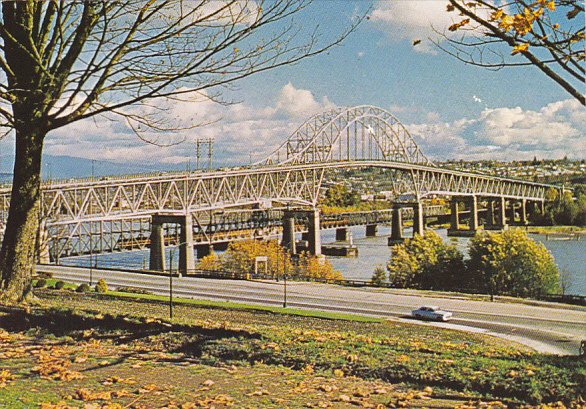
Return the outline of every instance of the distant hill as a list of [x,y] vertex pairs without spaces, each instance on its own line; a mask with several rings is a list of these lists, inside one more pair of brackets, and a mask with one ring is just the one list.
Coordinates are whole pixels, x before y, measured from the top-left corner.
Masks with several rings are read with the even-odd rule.
[[[150,165],[146,165],[143,163],[119,163],[108,161],[97,160],[93,161],[88,159],[68,156],[60,156],[44,155],[42,171],[43,179],[62,179],[86,177],[92,176],[92,166],[94,176],[106,176],[124,174],[134,174],[138,173],[175,170],[185,169],[185,165],[165,166],[161,166],[156,164]],[[13,161],[12,157],[4,156],[0,156],[0,183],[10,181],[12,177]]]

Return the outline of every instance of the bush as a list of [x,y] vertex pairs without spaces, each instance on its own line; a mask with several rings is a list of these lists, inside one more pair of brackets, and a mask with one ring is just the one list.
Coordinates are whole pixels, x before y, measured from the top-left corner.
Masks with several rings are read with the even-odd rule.
[[60,280],[61,281],[57,281],[54,285],[54,288],[58,290],[60,290],[64,288],[65,284],[65,282],[64,282]]
[[440,236],[431,230],[427,230],[423,236],[416,235],[403,243],[392,247],[392,254],[387,267],[389,274],[389,280],[393,286],[401,288],[409,287],[414,288],[440,290],[450,290],[462,285],[461,278],[465,268],[463,261],[463,255],[454,246],[444,243]]
[[81,284],[76,288],[76,292],[81,293],[83,293],[91,291],[91,289],[89,285],[85,283],[82,284]]
[[42,288],[46,287],[47,283],[47,280],[43,279],[45,278],[41,278],[37,280],[34,286],[36,288]]
[[149,291],[141,288],[126,286],[122,286],[124,287],[118,287],[117,290],[119,292],[131,293],[136,294],[153,294]]
[[543,244],[536,242],[528,237],[525,232],[517,230],[512,230],[499,233],[479,233],[469,242],[468,278],[479,288],[483,288],[490,294],[509,294],[522,297],[535,296],[546,293],[557,293],[559,289],[559,273],[553,257]]
[[40,278],[49,279],[53,277],[53,273],[49,272],[39,272],[38,275]]
[[386,270],[381,266],[377,266],[374,271],[371,281],[372,285],[379,286],[381,286],[386,280]]
[[95,287],[95,291],[99,293],[105,293],[108,291],[108,287],[106,282],[102,277],[97,283]]

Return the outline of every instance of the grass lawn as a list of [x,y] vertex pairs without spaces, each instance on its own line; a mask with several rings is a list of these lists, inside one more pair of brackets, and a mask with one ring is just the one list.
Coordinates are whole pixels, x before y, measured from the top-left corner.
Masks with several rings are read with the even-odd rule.
[[110,408],[302,408],[483,407],[492,400],[493,407],[526,405],[562,401],[568,406],[580,407],[579,398],[586,396],[586,362],[577,358],[540,355],[500,339],[431,327],[324,314],[320,317],[310,317],[306,311],[259,310],[218,303],[188,302],[176,305],[172,322],[167,321],[169,307],[158,299],[96,295],[44,289],[36,291],[40,304],[28,310],[8,307],[0,308],[0,408]]

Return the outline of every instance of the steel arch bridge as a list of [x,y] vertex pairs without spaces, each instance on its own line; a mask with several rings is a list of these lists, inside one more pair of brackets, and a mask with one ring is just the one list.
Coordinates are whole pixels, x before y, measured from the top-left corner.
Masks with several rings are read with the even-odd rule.
[[[56,242],[59,249],[74,245],[98,251],[111,251],[118,239],[132,239],[125,234],[137,224],[148,223],[153,214],[187,214],[275,202],[297,204],[316,207],[324,177],[327,170],[367,167],[389,168],[394,192],[397,196],[408,194],[419,200],[431,195],[468,196],[545,201],[546,190],[559,187],[525,181],[451,170],[435,166],[421,151],[405,127],[392,115],[383,109],[372,106],[359,106],[351,108],[338,108],[311,117],[266,159],[251,166],[211,172],[188,172],[139,175],[45,183],[42,189],[41,205],[43,222],[47,227],[50,239]],[[10,190],[0,188],[0,225],[6,220],[10,199]],[[99,240],[90,240],[93,235],[100,236]]]

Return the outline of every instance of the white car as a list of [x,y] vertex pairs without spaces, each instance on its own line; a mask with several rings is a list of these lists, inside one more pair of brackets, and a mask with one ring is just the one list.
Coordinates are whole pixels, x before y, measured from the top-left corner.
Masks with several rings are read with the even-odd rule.
[[430,320],[443,321],[450,320],[453,314],[449,312],[441,310],[438,306],[423,306],[418,309],[412,311],[412,315],[414,318]]

